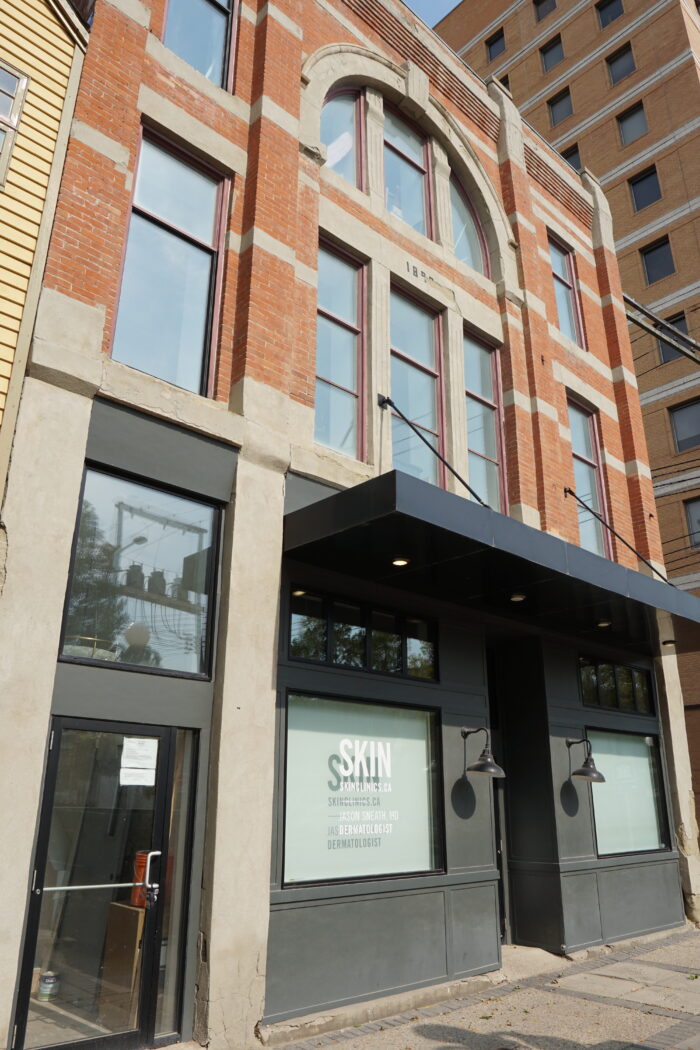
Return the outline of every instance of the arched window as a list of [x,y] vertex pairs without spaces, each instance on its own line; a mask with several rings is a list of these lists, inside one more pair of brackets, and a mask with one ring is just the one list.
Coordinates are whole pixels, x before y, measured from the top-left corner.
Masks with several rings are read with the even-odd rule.
[[321,116],[321,140],[327,150],[326,166],[336,172],[353,185],[362,188],[363,179],[362,146],[362,93],[355,91],[342,90],[330,94],[325,101]]
[[489,275],[488,257],[486,251],[485,240],[472,206],[459,183],[453,177],[450,181],[450,193],[454,248],[455,254],[459,260],[482,274]]

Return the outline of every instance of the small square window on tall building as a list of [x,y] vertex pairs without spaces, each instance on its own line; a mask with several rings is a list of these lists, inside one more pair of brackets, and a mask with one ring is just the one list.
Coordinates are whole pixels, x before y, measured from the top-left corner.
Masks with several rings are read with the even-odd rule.
[[624,78],[636,70],[631,44],[628,43],[606,58],[606,62],[608,69],[611,84],[615,85]]
[[[657,341],[662,364],[684,357],[669,342],[660,337]],[[684,311],[677,314],[666,319],[666,323],[677,329],[681,334],[688,335],[688,324]]]
[[675,267],[669,239],[667,236],[640,250],[644,267],[647,284],[652,284],[674,273]]
[[656,167],[652,166],[628,180],[629,185],[635,211],[638,211],[652,204],[662,197]]
[[561,157],[567,161],[576,172],[580,171],[582,167],[582,163],[578,145],[576,143],[561,152]]
[[536,20],[539,21],[556,9],[556,0],[533,0],[533,4]]
[[620,16],[624,14],[624,10],[622,0],[601,0],[595,5],[601,30],[606,27]]
[[648,131],[648,126],[642,101],[616,117],[623,146],[628,144],[640,137]]
[[549,111],[551,127],[555,126],[564,120],[573,113],[573,105],[570,91],[568,87],[547,102]]
[[548,72],[564,59],[564,54],[561,36],[557,35],[540,48],[540,55],[544,72]]
[[496,57],[504,52],[506,48],[505,36],[503,28],[494,33],[485,42],[488,61],[493,61]]

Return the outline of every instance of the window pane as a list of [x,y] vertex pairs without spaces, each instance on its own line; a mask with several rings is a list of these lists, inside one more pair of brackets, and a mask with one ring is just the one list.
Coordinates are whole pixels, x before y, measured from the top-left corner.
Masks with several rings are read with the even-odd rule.
[[164,40],[165,45],[216,84],[222,85],[228,19],[225,13],[208,0],[169,0]]
[[132,214],[112,356],[117,360],[191,391],[200,392],[208,322],[209,300],[213,258],[209,252],[190,244],[137,214]]
[[14,75],[4,68],[0,68],[0,91],[14,98],[17,93],[19,86],[19,78]]
[[[392,417],[392,434],[393,464],[394,468],[436,485],[438,475],[437,458],[419,438],[400,418]],[[430,432],[424,432],[425,437],[434,448],[437,440]]]
[[575,453],[591,460],[595,459],[591,429],[591,422],[589,414],[569,402],[568,411],[572,448]]
[[322,598],[317,595],[303,593],[292,596],[291,605],[290,656],[294,658],[325,661],[327,657],[327,627]]
[[146,138],[142,144],[136,181],[135,204],[156,215],[171,225],[208,244],[212,244],[214,236],[218,182],[157,146]]
[[566,150],[562,151],[562,156],[571,166],[576,172],[580,171],[582,165],[579,148],[575,145]]
[[620,709],[631,711],[635,710],[634,688],[633,684],[632,671],[630,668],[623,666],[616,666],[616,680],[618,705]]
[[450,187],[454,248],[457,258],[479,272],[484,273],[484,264],[481,243],[476,223],[469,207],[455,184],[451,179]]
[[423,169],[424,166],[424,139],[408,125],[398,117],[390,110],[385,110],[384,117],[384,138]]
[[606,778],[605,783],[592,783],[593,800],[598,850],[599,854],[623,853],[668,848],[660,765],[655,737],[590,730],[588,734],[597,767]]
[[0,128],[0,149],[1,149],[6,136],[6,132],[5,129]]
[[572,114],[573,110],[571,95],[568,87],[566,90],[548,102],[550,112],[551,124],[555,125],[562,121]]
[[505,51],[506,44],[504,30],[500,29],[489,38],[486,42],[487,55],[489,62]]
[[315,441],[353,458],[357,453],[357,398],[353,395],[329,385],[321,380],[317,380],[315,395]]
[[340,325],[319,314],[317,328],[317,375],[352,391],[356,391],[357,381],[357,373],[356,350],[357,336]]
[[643,107],[641,104],[618,117],[618,122],[623,145],[627,145],[648,131],[648,127]]
[[318,306],[353,325],[357,322],[358,279],[359,268],[320,248],[318,263]]
[[397,618],[394,614],[373,611],[371,615],[371,666],[373,670],[392,673],[398,673],[402,672],[401,637]]
[[435,320],[434,315],[402,296],[392,292],[391,299],[391,327],[390,338],[392,348],[400,351],[430,369],[435,371]]
[[64,656],[181,671],[187,673],[205,673],[208,634],[214,510],[209,506],[119,478],[88,470],[84,490],[62,652]]
[[546,73],[563,60],[564,56],[563,47],[561,37],[558,36],[540,49],[543,68]]
[[635,65],[631,46],[627,45],[615,54],[606,59],[612,84],[615,84],[635,70]]
[[357,96],[342,95],[331,99],[325,103],[321,116],[321,142],[327,146],[327,166],[335,171],[353,185],[357,185],[356,116]]
[[573,342],[579,343],[573,294],[572,289],[555,278],[554,283],[557,309],[558,329]]
[[406,624],[407,642],[407,672],[410,676],[431,679],[436,678],[436,657],[435,644],[428,623],[422,620],[408,619]]
[[470,451],[479,453],[493,460],[498,460],[497,431],[497,417],[496,410],[472,398],[467,397],[466,407],[467,411],[468,447]]
[[671,418],[676,440],[678,451],[682,451],[700,445],[700,400],[675,409],[671,409]]
[[494,400],[493,360],[492,356],[493,352],[465,335],[463,342],[465,378],[466,387],[471,392],[493,402]]
[[411,164],[390,149],[385,147],[384,156],[385,204],[390,213],[396,216],[420,233],[426,233],[424,194],[424,173],[418,170]]
[[639,712],[652,714],[653,710],[649,676],[647,672],[639,669],[632,669],[636,707]]
[[468,457],[469,477],[469,484],[486,504],[493,509],[500,510],[500,493],[498,468],[496,464],[471,452]]
[[437,430],[436,413],[435,379],[394,355],[391,361],[391,396],[406,417],[418,425],[433,431]]
[[549,244],[550,256],[553,272],[563,280],[570,283],[571,276],[568,263],[569,253],[550,240]]
[[604,1],[596,5],[599,19],[600,27],[604,28],[624,13],[622,0],[602,0]]
[[533,0],[537,22],[556,9],[556,0]]
[[360,606],[337,602],[333,604],[332,629],[332,662],[343,666],[362,667],[366,664],[366,631],[363,621],[362,612]]
[[[603,527],[599,520],[585,508],[577,503],[580,540],[581,547],[594,553],[601,555],[605,554]],[[576,495],[594,510],[600,513],[595,469],[587,464],[575,458],[574,463],[574,470]]]
[[14,101],[12,97],[0,91],[0,117],[8,119],[10,118]]
[[602,706],[612,708],[617,707],[617,696],[614,664],[598,664],[597,669],[599,696],[600,702]]
[[652,168],[628,181],[631,189],[635,210],[639,210],[650,205],[661,198],[661,193],[656,168]]
[[[658,344],[662,363],[667,363],[672,360],[683,358],[684,355],[675,350],[670,344],[659,337]],[[688,335],[688,324],[684,313],[683,313],[667,319],[667,323],[674,326],[683,334]]]
[[436,844],[441,838],[437,815],[437,755],[434,748],[435,716],[431,712],[294,695],[288,699],[284,871],[285,883],[354,878],[434,870],[438,863]]
[[675,272],[675,268],[669,240],[666,238],[655,245],[641,251],[647,283],[651,284],[668,276]]
[[584,658],[580,658],[579,662],[582,697],[583,703],[590,706],[599,706],[596,665],[592,663]]

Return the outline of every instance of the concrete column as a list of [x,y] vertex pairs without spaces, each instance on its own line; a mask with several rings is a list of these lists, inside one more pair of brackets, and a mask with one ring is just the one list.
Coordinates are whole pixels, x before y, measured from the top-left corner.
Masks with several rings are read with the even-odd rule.
[[366,87],[365,92],[366,122],[367,189],[372,206],[376,210],[384,207],[383,151],[384,119],[383,96],[376,88]]
[[283,465],[273,453],[243,451],[239,459],[234,507],[228,513],[222,574],[222,598],[210,785],[197,1001],[194,1036],[214,1050],[255,1045],[255,1026],[263,1016],[268,923],[275,754],[275,686],[284,490]]
[[90,399],[28,377],[24,384],[2,513],[6,540],[4,588],[0,586],[0,634],[2,653],[0,660],[0,796],[2,803],[2,849],[7,862],[0,867],[0,988],[0,1042],[9,1028],[25,918],[43,773],[60,630],[81,481],[91,404]]
[[675,637],[671,614],[657,610],[658,646],[655,664],[659,689],[663,693],[660,714],[664,732],[666,758],[669,776],[673,821],[672,844],[679,849],[681,877],[687,917],[695,922],[700,921],[700,854],[693,787],[682,692],[675,649],[671,646],[662,648],[661,641]]

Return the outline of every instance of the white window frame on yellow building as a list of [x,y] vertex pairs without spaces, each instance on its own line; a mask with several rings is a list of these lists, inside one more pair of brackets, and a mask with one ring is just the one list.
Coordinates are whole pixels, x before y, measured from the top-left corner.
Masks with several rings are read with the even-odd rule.
[[16,135],[29,82],[29,77],[0,57],[0,71],[4,71],[18,79],[18,85],[8,118],[0,114],[0,130],[5,133],[0,148],[0,189],[4,186]]

